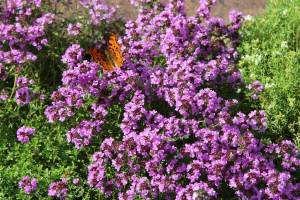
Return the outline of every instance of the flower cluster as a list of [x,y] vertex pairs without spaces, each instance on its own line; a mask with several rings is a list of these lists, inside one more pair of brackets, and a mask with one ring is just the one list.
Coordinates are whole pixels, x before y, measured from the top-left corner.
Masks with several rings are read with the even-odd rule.
[[84,101],[84,97],[87,93],[87,91],[92,91],[97,90],[96,86],[91,85],[98,79],[97,73],[98,73],[99,66],[94,63],[92,63],[85,61],[81,63],[83,55],[83,49],[78,44],[74,44],[67,49],[65,53],[62,57],[63,62],[68,64],[69,69],[63,73],[63,77],[62,81],[65,87],[62,87],[53,93],[51,97],[54,103],[46,109],[45,113],[51,123],[58,120],[63,122],[74,114],[73,109],[79,108],[83,105]]
[[66,63],[67,64],[71,67],[75,67],[78,62],[82,61],[83,55],[83,50],[80,46],[79,44],[73,44],[67,49],[65,53],[62,57],[62,62]]
[[74,144],[76,148],[80,149],[81,148],[89,145],[92,138],[96,133],[100,131],[101,126],[103,122],[103,121],[98,120],[96,121],[87,121],[83,120],[76,128],[73,128],[67,132],[67,141]]
[[64,178],[61,179],[61,180],[54,182],[52,182],[49,186],[48,191],[48,195],[52,197],[55,197],[60,199],[64,199],[66,198],[68,193],[67,184],[67,180]]
[[40,0],[27,0],[23,1],[15,0],[7,0],[1,5],[3,6],[1,10],[0,19],[0,63],[12,64],[21,65],[27,62],[36,60],[36,56],[30,51],[28,47],[35,48],[39,50],[48,42],[46,38],[44,38],[45,32],[45,27],[53,22],[54,15],[49,13],[44,14],[39,17],[33,17],[38,8],[42,5]]
[[108,0],[80,0],[81,5],[89,10],[90,17],[92,24],[97,25],[104,21],[109,22],[107,21],[111,21],[114,16],[116,11],[116,7],[110,6],[107,5]]
[[16,134],[17,136],[18,141],[19,141],[24,144],[29,142],[31,136],[32,137],[34,135],[36,130],[34,129],[36,128],[27,127],[23,126],[18,129]]
[[30,103],[31,98],[30,96],[30,92],[29,85],[34,83],[33,80],[29,80],[25,77],[18,77],[16,80],[16,85],[17,89],[15,95],[16,103],[21,106],[25,105]]
[[32,180],[29,176],[24,176],[19,182],[19,188],[23,190],[26,194],[29,194],[33,192],[37,189],[37,185],[38,185],[37,179],[33,178]]
[[[53,101],[52,105],[46,108],[45,113],[50,122],[60,121],[64,121],[74,115],[74,110],[79,109],[84,103],[84,97],[91,95],[97,97],[101,97],[101,92],[105,89],[107,84],[101,85],[101,83],[105,81],[100,81],[98,74],[100,69],[96,63],[90,62],[83,60],[83,50],[77,43],[68,48],[62,57],[62,61],[68,64],[69,68],[68,70],[64,71],[62,80],[63,86],[53,93],[51,97]],[[75,144],[76,148],[81,148],[90,144],[92,137],[101,130],[101,126],[105,117],[107,114],[106,108],[109,102],[106,102],[102,104],[93,104],[91,108],[91,116],[92,120],[83,120],[77,127],[73,128],[67,132],[67,138],[68,142]]]
[[76,36],[80,34],[82,24],[81,26],[81,23],[77,23],[75,24],[69,24],[67,29],[68,35],[72,36]]
[[[54,22],[54,15],[50,13],[46,13],[40,12],[41,6],[41,0],[5,0],[0,2],[0,77],[0,81],[5,81],[10,75],[20,73],[24,66],[28,63],[37,59],[37,57],[34,52],[41,50],[44,46],[48,44],[48,41],[45,37],[46,27]],[[16,101],[18,105],[22,106],[29,103],[31,99],[28,86],[26,86],[17,88],[15,95]],[[7,90],[2,89],[0,92],[0,100],[4,101],[8,99]],[[13,88],[11,94],[15,93],[14,86]]]
[[138,197],[145,199],[177,199],[218,198],[224,183],[234,191],[236,196],[242,199],[296,199],[300,197],[298,191],[300,186],[293,175],[300,166],[299,152],[292,143],[285,141],[280,144],[265,145],[258,139],[254,137],[255,133],[264,133],[267,129],[265,111],[254,110],[247,113],[237,110],[241,101],[223,93],[229,90],[237,94],[238,89],[246,87],[236,64],[238,56],[236,49],[239,39],[238,31],[243,20],[240,12],[230,12],[230,23],[226,24],[223,20],[211,16],[210,9],[215,0],[200,0],[196,16],[188,16],[185,12],[184,0],[172,0],[165,6],[158,1],[142,0],[131,2],[142,6],[137,20],[126,23],[126,33],[122,41],[122,48],[125,62],[121,69],[98,77],[101,67],[97,64],[83,59],[84,50],[77,44],[70,46],[66,51],[62,59],[68,66],[62,77],[63,86],[52,94],[52,103],[45,112],[50,122],[61,121],[73,116],[75,110],[85,105],[85,97],[94,97],[95,103],[89,108],[90,118],[82,121],[67,133],[67,139],[79,148],[89,145],[94,135],[101,131],[109,107],[115,104],[124,106],[124,114],[120,127],[122,134],[121,139],[106,137],[100,146],[100,150],[93,155],[92,162],[88,168],[88,182],[90,186],[98,189],[109,198],[117,193],[119,199],[134,199]]
[[259,99],[259,96],[258,95],[264,91],[264,86],[257,80],[253,82],[246,87],[251,91],[251,97],[254,101],[255,100]]
[[[145,96],[138,90],[130,103],[126,104],[124,116],[121,126],[124,136],[122,141],[118,141],[112,138],[105,139],[101,145],[100,151],[94,154],[92,163],[89,167],[88,183],[92,186],[99,189],[108,196],[117,190],[119,194],[119,199],[133,199],[137,194],[146,199],[158,198],[159,194],[165,194],[168,199],[175,195],[177,199],[191,199],[195,193],[201,192],[210,197],[216,197],[223,181],[228,182],[230,187],[236,191],[236,195],[243,199],[280,198],[294,199],[300,184],[293,184],[293,178],[290,172],[294,172],[300,165],[299,153],[291,142],[285,142],[281,145],[264,146],[260,141],[253,136],[251,129],[253,121],[252,115],[248,117],[240,113],[232,118],[226,109],[218,112],[214,124],[202,129],[202,122],[194,119],[180,119],[175,117],[167,118],[153,110],[149,111],[144,109]],[[273,160],[283,155],[285,161],[281,163],[286,171],[282,172],[278,171]],[[114,176],[107,177],[107,166],[112,166]],[[258,183],[264,183],[269,186],[261,189]],[[140,120],[144,122],[143,126],[139,125]]]
[[[160,98],[164,98],[171,106],[175,106],[177,111],[184,116],[188,116],[190,112],[194,112],[197,99],[193,100],[195,104],[188,105],[191,100],[195,98],[200,85],[210,84],[209,87],[215,87],[223,85],[229,85],[229,87],[236,87],[242,83],[241,75],[233,63],[237,55],[236,49],[234,48],[238,40],[236,31],[232,26],[240,26],[240,22],[236,23],[233,18],[231,25],[225,25],[222,19],[214,18],[210,18],[203,23],[199,23],[199,16],[191,17],[186,17],[184,10],[184,2],[175,1],[167,5],[165,9],[161,11],[161,6],[154,4],[152,9],[141,9],[141,12],[136,22],[128,22],[123,44],[128,48],[124,49],[127,63],[130,68],[154,66],[154,70],[151,74],[150,83],[158,88],[157,94]],[[159,55],[163,55],[167,63],[167,67],[157,66],[156,62]],[[207,15],[208,10],[202,11],[201,7],[208,7],[201,5],[206,2],[201,0],[198,16]],[[139,58],[137,62],[135,58]]]
[[267,122],[266,113],[264,111],[260,111],[254,110],[248,114],[248,123],[252,130],[257,131],[261,133],[265,132],[265,131],[267,128]]

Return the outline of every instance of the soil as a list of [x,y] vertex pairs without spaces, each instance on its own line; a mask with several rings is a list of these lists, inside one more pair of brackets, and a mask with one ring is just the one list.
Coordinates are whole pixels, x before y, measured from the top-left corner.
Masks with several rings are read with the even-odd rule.
[[[231,10],[237,10],[249,15],[257,15],[263,13],[264,10],[267,2],[267,0],[217,0],[217,5],[215,6],[214,7],[213,11],[214,15],[222,17],[226,19],[227,19],[228,13]],[[128,19],[129,18],[133,19],[136,15],[136,10],[133,10],[129,3],[129,0],[111,0],[109,1],[113,4],[119,4],[120,6],[120,14]],[[186,0],[186,7],[187,11],[189,14],[193,14],[196,10],[197,9],[199,0]]]
[[[262,14],[266,6],[267,0],[217,0],[217,4],[213,8],[213,15],[221,17],[227,19],[228,13],[231,10],[237,10],[249,15],[257,15]],[[137,12],[135,8],[130,5],[130,0],[106,0],[111,5],[119,5],[118,14],[128,19],[135,19]],[[74,15],[74,9],[76,14],[77,15],[83,13],[85,13],[79,5],[79,0],[69,0],[67,4],[58,6],[59,10],[66,16],[70,15]],[[186,0],[186,5],[187,13],[191,15],[197,10],[199,0]],[[169,0],[160,0],[163,2],[167,2]]]
[[[214,9],[214,14],[221,17],[227,18],[228,12],[233,9],[236,10],[243,12],[245,14],[254,16],[257,15],[262,14],[264,10],[267,3],[267,0],[218,0],[218,2]],[[191,0],[191,2],[195,2],[197,0]]]

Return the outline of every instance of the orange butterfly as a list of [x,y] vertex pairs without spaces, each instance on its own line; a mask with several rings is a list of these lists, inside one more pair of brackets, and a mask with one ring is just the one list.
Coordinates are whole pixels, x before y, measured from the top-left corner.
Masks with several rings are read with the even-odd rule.
[[109,71],[109,72],[113,71],[117,68],[119,68],[123,65],[124,59],[122,54],[120,45],[118,42],[116,34],[112,33],[108,38],[107,44],[105,46],[102,50],[95,48],[89,48],[88,51],[91,56],[93,61],[101,65],[104,72]]

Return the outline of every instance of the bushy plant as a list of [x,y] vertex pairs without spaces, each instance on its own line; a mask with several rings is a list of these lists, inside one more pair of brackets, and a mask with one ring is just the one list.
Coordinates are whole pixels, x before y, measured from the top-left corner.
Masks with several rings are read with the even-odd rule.
[[[1,82],[11,94],[6,96],[1,103],[0,119],[4,122],[0,129],[3,135],[0,148],[0,157],[3,162],[0,166],[0,198],[9,199],[47,199],[51,198],[70,199],[249,199],[299,199],[299,179],[298,172],[300,164],[299,153],[293,143],[287,140],[266,144],[260,141],[267,131],[266,114],[256,103],[263,89],[259,81],[249,85],[245,84],[236,64],[238,60],[237,46],[239,42],[239,32],[243,19],[242,14],[238,12],[230,12],[230,21],[227,25],[222,19],[211,17],[210,10],[215,1],[207,0],[200,0],[198,10],[195,16],[186,16],[183,0],[171,0],[165,5],[159,1],[137,0],[131,2],[140,9],[136,20],[126,22],[125,28],[115,16],[116,9],[105,6],[105,1],[83,0],[79,2],[89,10],[88,14],[76,18],[66,19],[52,9],[51,1],[44,5],[40,12],[53,11],[56,15],[56,19],[45,33],[48,43],[46,47],[37,52],[37,60],[29,63],[32,67],[17,73],[7,71],[10,65],[5,64],[2,72],[5,82]],[[105,72],[99,64],[86,58],[87,47],[95,40],[99,43],[111,29],[119,32],[125,62],[121,69],[116,68],[113,72]],[[53,67],[54,79],[45,79],[47,73],[44,64]],[[19,98],[14,98],[14,94],[22,87]],[[44,90],[45,96],[32,95]],[[31,49],[31,45],[24,47],[26,52]]]
[[65,133],[72,125],[63,124],[52,127],[44,115],[44,111],[49,101],[49,96],[59,85],[62,72],[65,67],[61,60],[61,56],[67,47],[73,42],[77,40],[83,45],[92,40],[91,29],[86,30],[88,25],[80,27],[80,36],[74,37],[75,29],[70,25],[76,21],[82,24],[89,20],[83,15],[69,19],[64,17],[57,7],[63,6],[62,2],[30,0],[22,1],[9,0],[0,2],[1,17],[0,22],[1,31],[0,36],[0,130],[1,137],[0,142],[0,199],[48,199],[48,188],[52,182],[58,181],[63,177],[67,178],[69,183],[72,183],[72,179],[79,180],[80,185],[69,185],[69,198],[92,199],[99,196],[97,191],[90,189],[82,178],[86,176],[86,167],[89,162],[89,158],[95,150],[87,150],[83,152],[73,151],[73,147],[67,145]]
[[300,52],[299,47],[300,19],[299,14],[300,6],[300,2],[296,0],[285,1],[285,0],[270,1],[264,14],[248,21],[242,30],[242,42],[240,47],[241,59],[239,65],[246,82],[249,83],[255,80],[261,81],[265,88],[257,104],[266,111],[268,119],[268,129],[265,138],[266,141],[273,142],[284,139],[289,139],[294,140],[299,150],[300,146],[300,81],[299,76],[300,72],[299,57]]

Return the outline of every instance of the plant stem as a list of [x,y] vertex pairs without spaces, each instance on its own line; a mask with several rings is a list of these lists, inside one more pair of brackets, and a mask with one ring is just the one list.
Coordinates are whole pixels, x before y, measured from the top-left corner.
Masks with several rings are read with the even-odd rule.
[[14,93],[16,88],[16,82],[18,77],[16,72],[15,74],[14,81],[14,83],[11,93],[10,97],[11,99]]

